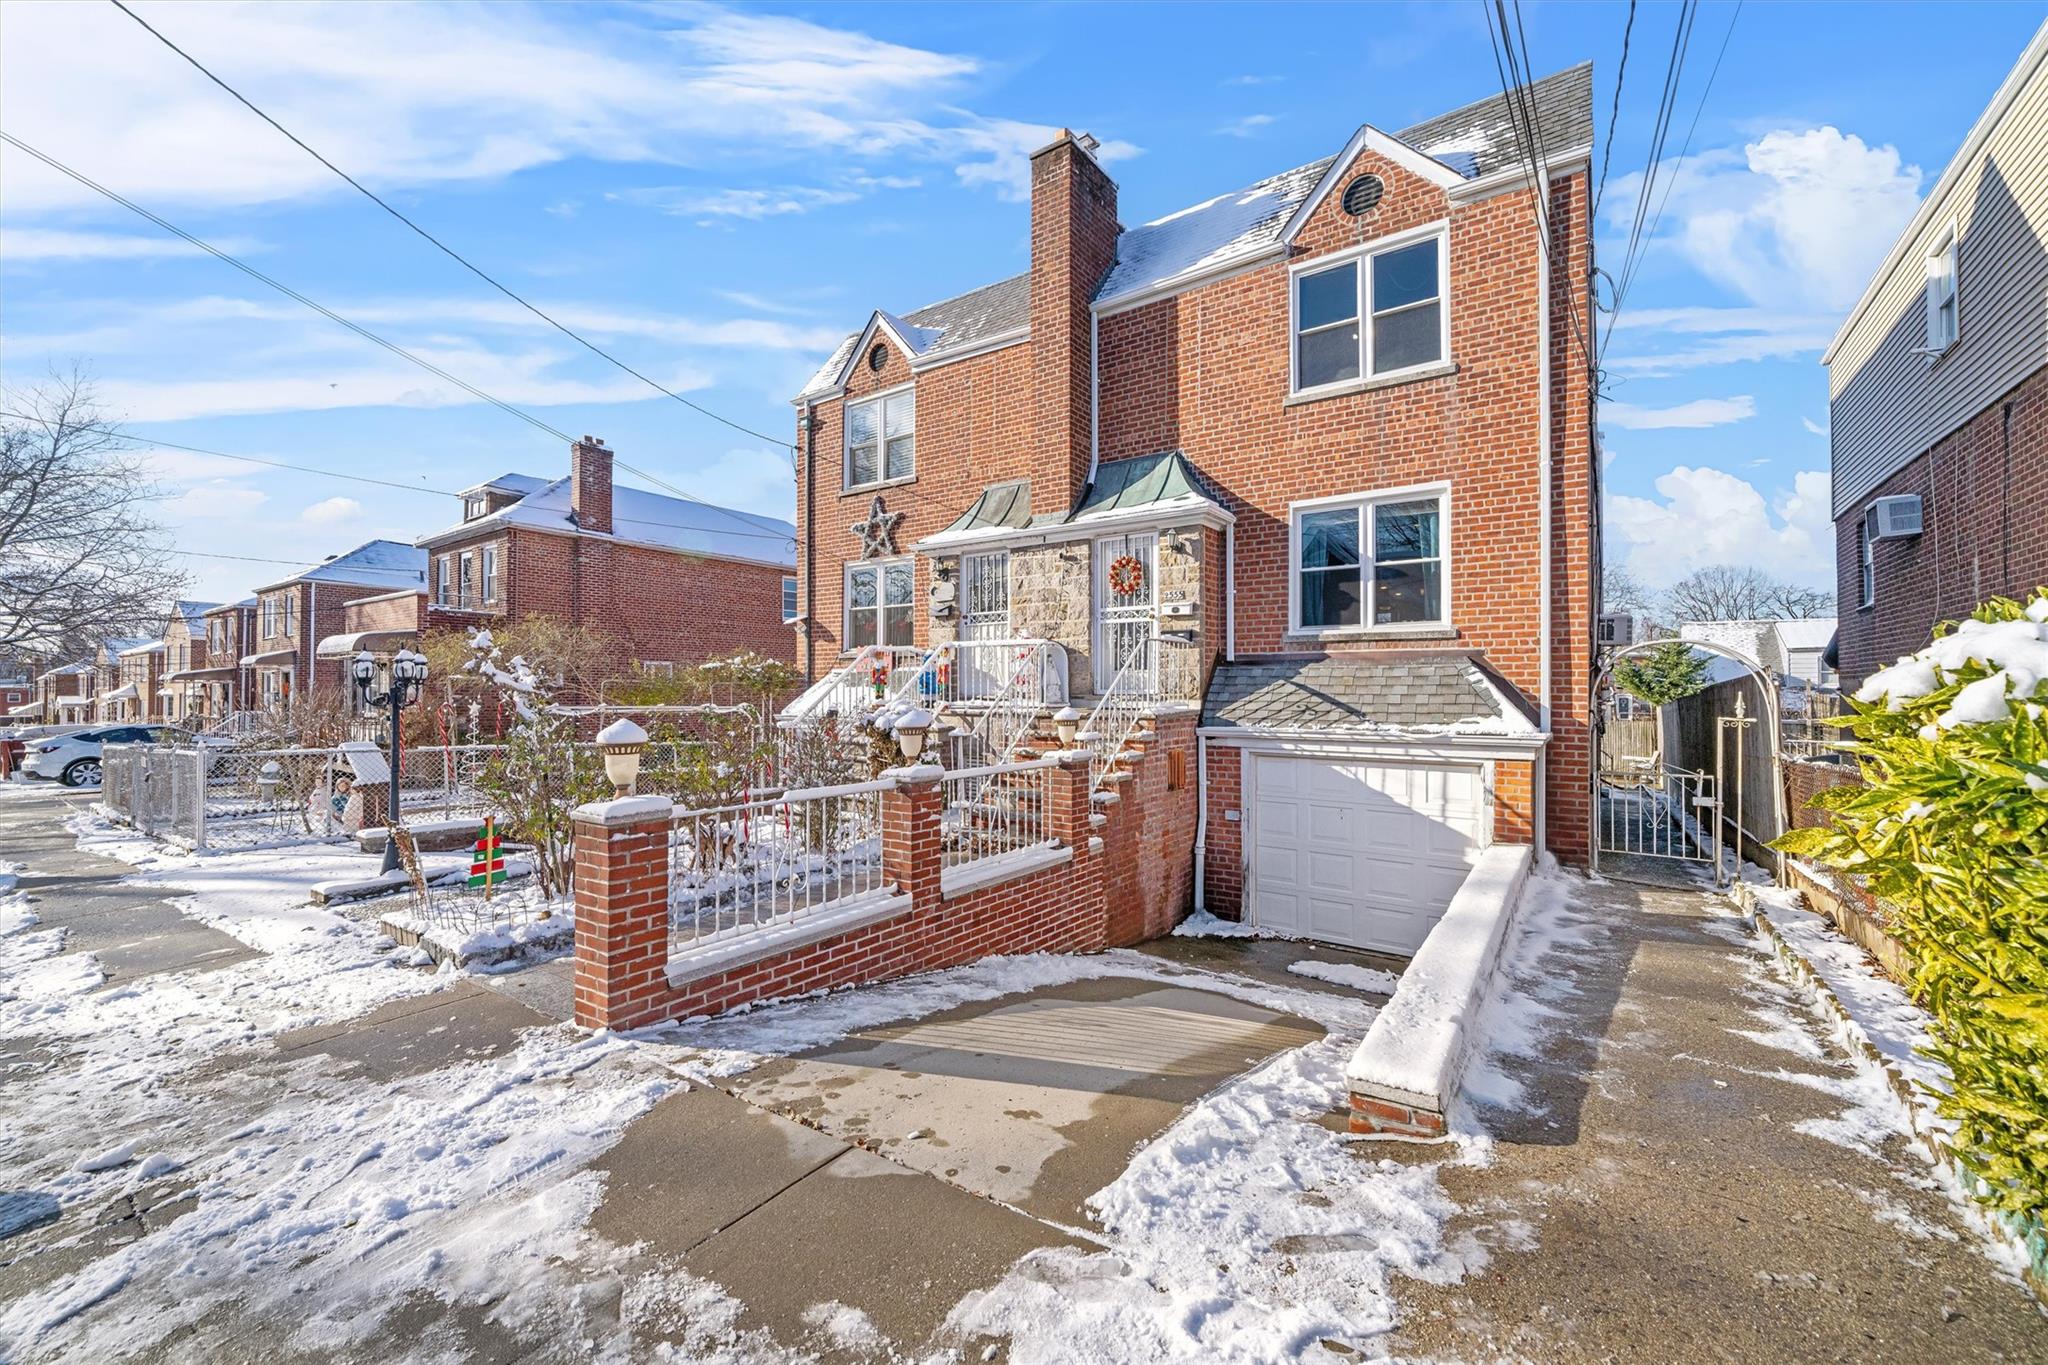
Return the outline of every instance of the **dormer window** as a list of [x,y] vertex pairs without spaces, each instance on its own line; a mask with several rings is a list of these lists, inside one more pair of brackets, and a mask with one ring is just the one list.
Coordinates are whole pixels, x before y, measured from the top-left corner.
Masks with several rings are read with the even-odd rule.
[[488,497],[481,494],[473,494],[465,497],[463,519],[467,521],[476,519],[485,515],[489,511]]
[[850,490],[881,483],[901,481],[914,477],[915,416],[914,389],[906,386],[861,402],[846,405],[845,487]]

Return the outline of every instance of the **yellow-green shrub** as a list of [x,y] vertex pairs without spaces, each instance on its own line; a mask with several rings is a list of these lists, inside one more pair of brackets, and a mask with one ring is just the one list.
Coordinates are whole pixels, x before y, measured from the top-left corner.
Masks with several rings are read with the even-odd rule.
[[1823,791],[1811,804],[1833,812],[1832,828],[1794,830],[1775,842],[1779,849],[1866,877],[1871,890],[1899,907],[1893,928],[1912,955],[1916,994],[1933,1015],[1931,1053],[1949,1069],[1953,1087],[1939,1107],[1958,1123],[1956,1153],[1981,1182],[1980,1199],[2005,1212],[2038,1219],[2048,1216],[2048,589],[2026,605],[1993,598],[1964,623],[1944,625],[1928,648],[1871,677],[1842,723],[1857,736],[1866,786]]

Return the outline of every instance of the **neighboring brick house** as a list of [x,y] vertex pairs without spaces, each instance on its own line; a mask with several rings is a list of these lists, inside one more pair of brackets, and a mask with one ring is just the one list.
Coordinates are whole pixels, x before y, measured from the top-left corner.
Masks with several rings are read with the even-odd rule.
[[1534,840],[1572,861],[1586,858],[1598,490],[1589,377],[1591,68],[1584,65],[1534,83],[1535,138],[1498,96],[1394,134],[1363,126],[1338,153],[1127,231],[1117,221],[1117,190],[1084,139],[1065,132],[1033,156],[1029,272],[903,316],[877,310],[799,394],[800,660],[812,679],[895,663],[956,637],[963,672],[987,640],[1043,638],[1060,648],[1066,688],[1085,707],[1152,690],[1161,712],[1199,707],[1200,833],[1155,855],[1198,872],[1195,894],[1209,910],[1357,946],[1411,952],[1487,842]]
[[127,651],[157,643],[147,637],[113,637],[101,642],[93,654],[90,693],[92,700],[91,715],[83,718],[96,723],[139,718],[142,693],[128,691],[129,683],[123,672],[122,657]]
[[190,644],[189,662],[166,673],[166,682],[183,693],[181,718],[198,728],[205,728],[243,710],[254,709],[254,670],[241,662],[244,655],[255,650],[256,597],[230,604],[207,605],[199,615]]
[[164,646],[156,718],[187,726],[204,714],[205,685],[197,675],[205,670],[209,658],[205,615],[223,604],[180,600],[174,604],[163,635]]
[[91,660],[80,660],[37,674],[32,682],[31,702],[38,718],[45,723],[82,723],[90,718],[94,701],[92,693],[96,672]]
[[164,665],[165,645],[162,639],[142,641],[118,652],[116,687],[102,699],[106,703],[99,718],[103,721],[153,721],[162,719],[162,699],[158,690]]
[[614,484],[614,453],[589,436],[571,446],[571,474],[553,481],[510,473],[462,492],[463,521],[419,539],[430,563],[426,624],[433,627],[489,625],[535,616],[550,616],[603,631],[619,640],[642,666],[663,670],[745,650],[788,661],[795,655],[784,603],[794,566],[794,526],[787,521]]
[[2044,24],[1970,132],[1827,349],[1838,599],[1837,664],[1845,690],[1926,643],[1936,622],[1962,617],[1991,595],[2021,597],[2048,580],[2048,24]]
[[15,712],[29,707],[32,702],[32,685],[30,677],[25,673],[0,676],[0,716],[8,716]]
[[239,658],[240,665],[253,670],[254,690],[248,709],[282,710],[338,698],[353,705],[353,687],[342,661],[316,659],[316,642],[341,630],[348,603],[400,589],[420,590],[425,583],[425,555],[416,547],[389,540],[374,540],[290,578],[263,587],[256,592],[254,646]]

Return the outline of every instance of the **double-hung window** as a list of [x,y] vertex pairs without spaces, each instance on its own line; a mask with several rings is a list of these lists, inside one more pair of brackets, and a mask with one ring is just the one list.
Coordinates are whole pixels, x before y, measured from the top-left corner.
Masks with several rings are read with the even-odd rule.
[[846,647],[855,649],[870,645],[907,646],[913,643],[914,574],[912,560],[906,559],[865,561],[848,565],[846,573]]
[[498,600],[498,552],[496,546],[486,546],[481,548],[481,601],[487,605],[495,605]]
[[1952,223],[1936,239],[1926,261],[1926,299],[1927,347],[1930,352],[1944,351],[1958,339],[1957,235]]
[[1296,507],[1293,517],[1294,630],[1310,632],[1366,627],[1442,626],[1448,624],[1446,557],[1447,489],[1429,490],[1321,501]]
[[1859,606],[1867,608],[1875,604],[1875,588],[1874,548],[1876,541],[1876,514],[1874,509],[1868,509],[1865,514],[1860,532],[1859,577]]
[[915,405],[913,388],[906,387],[861,402],[849,403],[846,409],[845,486],[849,489],[912,478],[915,472]]
[[437,570],[436,603],[440,605],[448,605],[450,601],[450,591],[453,575],[453,569],[451,557],[447,555],[437,557],[436,566]]
[[456,587],[459,607],[468,608],[477,605],[473,595],[473,554],[469,551],[464,551],[459,554]]
[[1432,229],[1419,239],[1366,251],[1335,264],[1301,269],[1294,274],[1294,390],[1301,393],[1350,381],[1394,376],[1436,364],[1447,358],[1446,300],[1447,282],[1445,239],[1442,229]]
[[797,578],[793,576],[783,576],[781,582],[782,617],[785,623],[794,622],[798,615],[798,593]]

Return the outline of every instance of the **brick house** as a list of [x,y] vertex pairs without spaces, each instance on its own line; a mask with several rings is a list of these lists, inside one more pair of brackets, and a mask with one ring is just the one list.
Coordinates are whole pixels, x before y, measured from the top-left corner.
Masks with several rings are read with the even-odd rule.
[[80,660],[38,673],[31,683],[31,702],[37,718],[44,723],[84,723],[90,716],[94,700],[92,693],[97,670],[91,660]]
[[193,675],[205,670],[209,658],[205,615],[223,604],[180,600],[174,604],[163,634],[164,649],[155,718],[188,726],[203,714],[204,684]]
[[18,710],[25,712],[32,706],[32,684],[27,672],[19,673],[10,673],[0,677],[0,716],[8,716]]
[[1924,201],[1824,354],[1830,393],[1830,445],[1838,591],[1837,665],[1845,688],[1853,689],[1873,671],[1925,645],[1935,622],[1963,616],[1990,595],[2021,597],[2048,580],[2048,24],[2043,24]]
[[[254,670],[240,661],[255,648],[256,597],[229,604],[201,604],[205,607],[185,628],[189,633],[189,649],[165,675],[166,685],[179,690],[180,720],[201,729],[254,706]],[[179,629],[175,618],[171,631]]]
[[1146,850],[1208,910],[1350,945],[1411,953],[1487,843],[1532,842],[1583,861],[1589,839],[1589,730],[1598,493],[1588,366],[1576,334],[1589,324],[1591,69],[1584,65],[1534,83],[1535,137],[1498,96],[1394,134],[1361,126],[1336,153],[1130,230],[1118,223],[1117,189],[1082,138],[1064,131],[1032,157],[1029,272],[901,316],[877,309],[798,394],[799,646],[813,688],[784,714],[796,724],[847,687],[909,665],[963,729],[1019,691],[1011,660],[1031,657],[1033,704],[1075,702],[1104,733],[1136,708],[1200,722],[1167,787],[1193,779],[1202,793],[1195,828]]
[[92,701],[91,716],[81,718],[97,723],[139,718],[143,693],[126,691],[129,684],[123,673],[122,657],[127,651],[157,643],[145,637],[114,637],[101,642],[91,658],[92,670],[89,690]]
[[253,692],[248,709],[280,710],[337,696],[347,701],[354,693],[343,662],[316,658],[316,642],[340,630],[348,603],[399,589],[419,590],[425,583],[425,555],[416,547],[389,540],[374,540],[289,578],[261,587],[255,596],[253,645],[238,660],[240,666],[253,671]]
[[786,607],[794,568],[794,525],[783,520],[613,484],[614,452],[589,436],[571,446],[571,473],[554,481],[511,473],[462,491],[462,521],[418,539],[430,567],[424,624],[434,627],[489,625],[542,614],[594,628],[618,638],[643,667],[660,671],[744,650],[787,661],[795,657]]
[[162,719],[159,681],[164,667],[165,645],[163,639],[140,641],[118,652],[116,666],[116,687],[102,699],[107,702],[99,719],[106,721],[153,721]]

